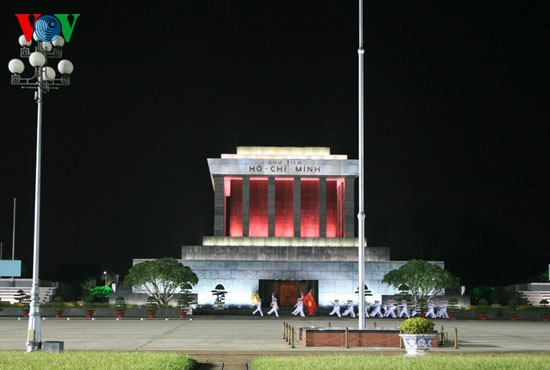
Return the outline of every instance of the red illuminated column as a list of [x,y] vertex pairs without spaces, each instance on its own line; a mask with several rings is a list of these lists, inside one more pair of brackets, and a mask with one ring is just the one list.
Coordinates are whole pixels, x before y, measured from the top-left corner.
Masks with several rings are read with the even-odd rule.
[[301,237],[308,237],[319,238],[319,233],[319,179],[317,178],[301,178],[301,185]]
[[338,212],[339,206],[338,202],[337,187],[337,181],[334,179],[328,179],[326,183],[326,237],[333,238],[339,236],[338,229]]
[[251,177],[249,187],[249,237],[268,237],[268,209],[267,205],[268,201],[268,181],[267,177]]
[[242,212],[243,206],[242,188],[243,180],[240,178],[233,178],[229,180],[229,193],[226,199],[226,204],[229,209],[229,236],[234,237],[239,237],[243,236]]
[[275,178],[275,237],[294,237],[294,178]]

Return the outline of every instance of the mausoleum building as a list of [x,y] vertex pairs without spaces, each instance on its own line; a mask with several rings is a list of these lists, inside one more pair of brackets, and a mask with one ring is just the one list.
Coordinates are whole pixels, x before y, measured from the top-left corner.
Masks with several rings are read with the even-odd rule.
[[[356,236],[356,216],[355,183],[358,176],[358,161],[341,154],[332,154],[327,147],[238,147],[235,154],[222,154],[220,158],[208,158],[208,162],[214,194],[213,236],[203,236],[202,245],[181,246],[181,262],[192,269],[199,277],[199,282],[193,290],[197,295],[199,305],[213,304],[215,297],[211,292],[219,283],[227,290],[226,305],[250,306],[252,293],[258,293],[267,306],[273,291],[282,307],[294,305],[301,292],[307,293],[311,288],[320,306],[329,306],[334,299],[358,301],[358,240]],[[386,273],[401,266],[405,261],[390,261],[390,248],[369,246],[365,250],[365,282],[373,295],[372,301],[398,292],[380,281]],[[134,265],[146,260],[134,259]],[[433,262],[443,267],[443,262]]]

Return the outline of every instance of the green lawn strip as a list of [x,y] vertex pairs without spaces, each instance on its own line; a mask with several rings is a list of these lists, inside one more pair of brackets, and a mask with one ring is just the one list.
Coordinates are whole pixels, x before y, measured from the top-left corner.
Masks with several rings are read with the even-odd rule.
[[62,369],[80,370],[89,369],[113,370],[128,369],[133,369],[170,370],[174,369],[183,370],[193,370],[197,365],[196,361],[184,355],[171,353],[131,352],[89,351],[66,351],[59,353],[54,353],[34,352],[28,353],[24,351],[0,351],[0,370],[27,369],[53,370]]
[[444,370],[448,369],[473,370],[491,369],[506,370],[546,370],[550,369],[550,353],[516,353],[503,353],[481,354],[468,353],[456,354],[432,354],[422,356],[406,357],[402,354],[385,354],[345,355],[315,356],[317,355],[294,357],[258,357],[251,362],[251,370],[293,370],[297,369],[320,370],[346,370],[365,369],[372,370],[377,369],[408,370],[412,369],[417,370]]

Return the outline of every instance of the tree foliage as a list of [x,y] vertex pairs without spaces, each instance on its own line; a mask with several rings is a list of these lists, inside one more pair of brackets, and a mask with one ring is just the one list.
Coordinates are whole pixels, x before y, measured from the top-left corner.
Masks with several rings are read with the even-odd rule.
[[408,292],[412,297],[414,301],[418,302],[427,301],[446,288],[454,288],[459,286],[459,279],[453,275],[448,271],[434,264],[418,259],[412,259],[397,269],[391,271],[384,275],[382,282],[386,283],[399,289],[406,287]]
[[86,301],[101,302],[107,302],[112,291],[113,291],[111,287],[107,286],[96,286],[88,291],[88,295],[84,298]]
[[198,276],[192,271],[190,267],[186,266],[174,259],[168,257],[155,260],[147,261],[134,265],[129,271],[124,281],[125,285],[135,287],[144,290],[148,295],[152,297],[161,305],[166,305],[181,289],[181,291],[190,289],[198,283]]

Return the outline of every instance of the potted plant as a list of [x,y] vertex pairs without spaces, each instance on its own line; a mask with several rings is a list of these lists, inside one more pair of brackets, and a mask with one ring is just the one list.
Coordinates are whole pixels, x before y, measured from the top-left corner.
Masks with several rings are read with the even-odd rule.
[[183,319],[186,315],[189,308],[189,297],[187,293],[183,292],[179,294],[177,302],[176,308],[178,312],[178,316]]
[[541,304],[542,310],[540,314],[540,317],[542,321],[548,321],[549,316],[548,309],[549,302],[547,299],[543,299],[539,302],[540,306]]
[[219,285],[216,285],[215,289],[210,292],[216,297],[214,303],[214,309],[224,309],[225,305],[225,296],[227,292],[222,284],[217,284]]
[[14,299],[18,302],[18,306],[22,307],[22,308],[21,312],[23,317],[27,317],[29,316],[30,308],[30,299],[31,299],[30,295],[26,294],[22,289],[19,289],[14,296]]
[[487,318],[488,313],[489,309],[489,305],[487,299],[483,298],[482,298],[478,301],[478,305],[475,307],[475,311],[477,314],[479,319],[482,320],[486,320]]
[[519,313],[519,303],[517,299],[516,299],[513,298],[508,301],[507,309],[508,309],[509,318],[512,320],[517,320]]
[[145,306],[145,307],[147,311],[147,316],[150,318],[154,318],[158,309],[158,303],[153,296],[149,296],[147,299]]
[[419,317],[413,317],[403,321],[400,325],[401,334],[399,334],[402,340],[406,350],[406,356],[425,355],[430,349],[437,333],[434,333],[434,323],[427,318]]
[[119,319],[123,317],[125,313],[127,307],[125,299],[123,296],[119,296],[115,298],[115,303],[114,305],[116,318]]
[[55,317],[61,317],[63,313],[64,309],[64,300],[62,296],[57,296],[54,298],[53,313]]
[[92,296],[87,296],[84,301],[84,305],[83,305],[85,317],[90,318],[94,316],[96,305],[94,301],[94,297]]
[[459,304],[458,299],[453,297],[448,300],[448,306],[447,311],[450,319],[456,320],[456,316],[457,312],[459,309]]
[[4,304],[1,299],[0,297],[0,314],[3,310]]

